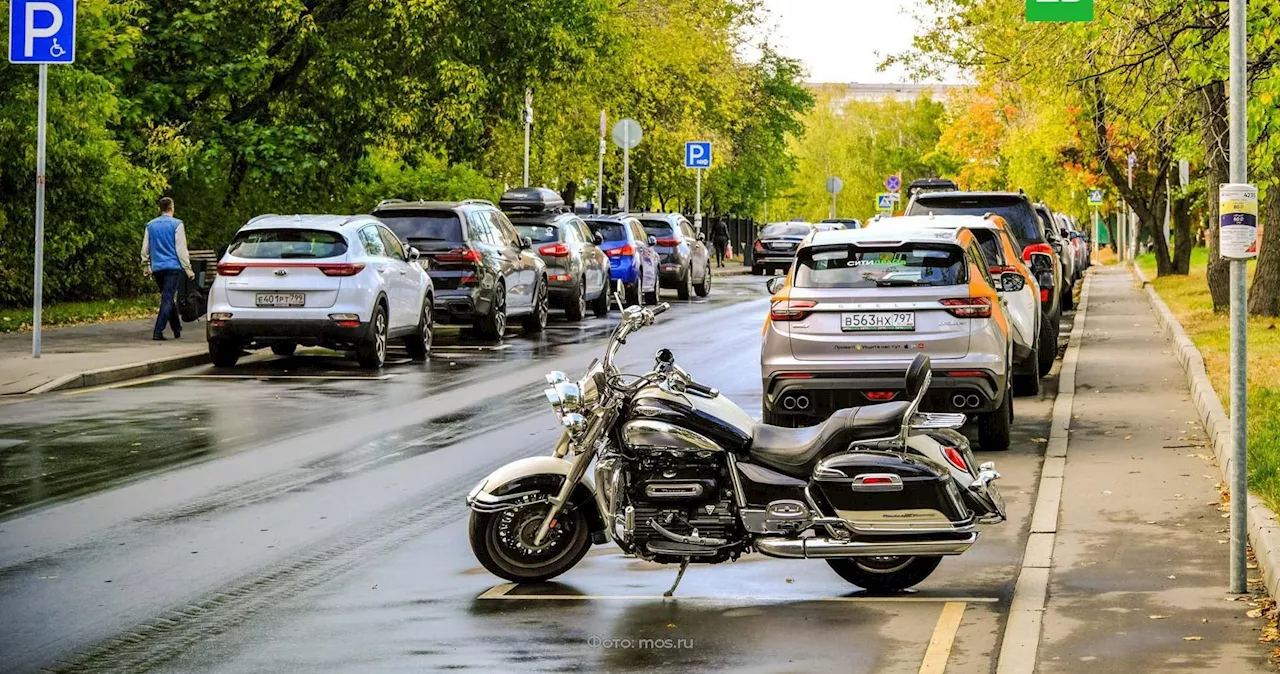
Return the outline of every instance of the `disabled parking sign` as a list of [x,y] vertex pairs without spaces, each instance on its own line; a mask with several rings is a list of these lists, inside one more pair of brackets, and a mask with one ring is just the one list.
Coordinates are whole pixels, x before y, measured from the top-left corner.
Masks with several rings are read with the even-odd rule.
[[74,62],[76,26],[75,15],[75,0],[10,0],[10,28],[9,61],[13,63],[38,64],[68,64]]

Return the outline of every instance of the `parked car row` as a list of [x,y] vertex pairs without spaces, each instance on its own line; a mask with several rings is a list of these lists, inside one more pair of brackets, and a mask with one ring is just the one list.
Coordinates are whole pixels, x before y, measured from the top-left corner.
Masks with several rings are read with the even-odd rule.
[[562,309],[568,321],[581,321],[589,310],[599,318],[608,315],[613,280],[623,281],[629,304],[658,303],[660,287],[674,288],[682,300],[711,293],[710,257],[703,238],[682,215],[654,213],[580,217],[567,208],[557,192],[543,188],[516,188],[505,193],[497,206],[479,198],[453,202],[384,200],[368,215],[262,215],[242,227],[221,259],[210,292],[207,331],[210,355],[216,366],[232,367],[247,348],[269,347],[278,355],[291,355],[300,344],[353,351],[362,368],[382,367],[391,340],[402,340],[412,359],[427,359],[436,324],[468,325],[487,340],[502,340],[511,319],[518,319],[525,333],[541,333],[552,308]]
[[[976,419],[980,446],[991,451],[1008,449],[1014,395],[1035,395],[1057,356],[1061,314],[1073,305],[1073,285],[1088,265],[1088,242],[1071,220],[1019,193],[976,192],[937,189],[915,191],[903,217],[877,217],[858,230],[799,232],[800,223],[783,223],[756,247],[764,268],[793,267],[786,276],[770,280],[771,306],[763,338],[761,359],[765,423],[795,427],[814,425],[839,409],[901,399],[904,374],[917,354],[930,355],[935,382],[921,407],[929,412],[961,412]],[[796,238],[789,260],[770,242],[788,243]]]

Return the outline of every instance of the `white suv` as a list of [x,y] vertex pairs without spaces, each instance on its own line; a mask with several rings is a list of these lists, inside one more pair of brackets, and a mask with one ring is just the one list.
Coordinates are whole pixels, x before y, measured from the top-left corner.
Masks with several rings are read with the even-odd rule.
[[426,360],[432,342],[432,282],[418,261],[418,250],[405,245],[390,230],[371,216],[307,215],[265,215],[254,218],[239,230],[222,258],[209,296],[207,333],[209,350],[214,365],[232,367],[246,347],[270,346],[277,355],[291,355],[298,345],[316,345],[337,349],[353,348],[361,367],[378,368],[385,363],[388,339],[401,338],[412,359]]

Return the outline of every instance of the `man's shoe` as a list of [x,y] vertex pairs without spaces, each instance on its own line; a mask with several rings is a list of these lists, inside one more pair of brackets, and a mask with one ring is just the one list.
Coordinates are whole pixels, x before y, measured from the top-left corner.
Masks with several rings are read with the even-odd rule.
[[174,339],[180,339],[181,337],[181,331],[174,331]]
[[154,334],[152,338],[153,341],[167,341],[163,334]]

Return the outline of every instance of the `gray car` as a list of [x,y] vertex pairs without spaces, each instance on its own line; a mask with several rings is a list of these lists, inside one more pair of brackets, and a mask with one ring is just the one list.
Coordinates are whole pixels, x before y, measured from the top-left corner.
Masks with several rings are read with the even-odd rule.
[[686,300],[696,293],[699,297],[708,296],[712,280],[710,253],[705,243],[705,235],[696,231],[683,215],[662,213],[643,213],[634,215],[650,236],[654,237],[654,250],[660,255],[659,277],[662,288],[676,288],[678,299]]
[[554,191],[544,188],[517,188],[504,193],[500,205],[520,234],[532,241],[533,247],[546,265],[550,303],[554,307],[564,308],[566,319],[576,322],[583,319],[589,306],[597,317],[607,316],[609,309],[610,262],[600,247],[601,237],[590,230],[578,216],[565,210],[563,200]]

